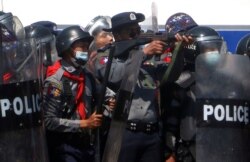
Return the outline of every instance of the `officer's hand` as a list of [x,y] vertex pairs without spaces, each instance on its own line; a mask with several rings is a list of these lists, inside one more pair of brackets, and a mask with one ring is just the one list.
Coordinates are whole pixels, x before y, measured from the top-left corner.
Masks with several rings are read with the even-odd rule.
[[153,40],[153,41],[146,45],[143,49],[144,54],[146,55],[161,54],[163,53],[164,48],[167,44],[165,42],[158,40]]
[[192,43],[193,42],[193,38],[190,36],[182,35],[178,33],[175,35],[176,40],[179,42],[180,41],[184,41],[186,43]]
[[102,118],[103,118],[102,114],[97,114],[95,111],[89,118],[85,120],[81,120],[80,125],[80,127],[84,128],[88,128],[93,129],[98,127],[101,126],[102,122]]
[[114,110],[116,101],[114,97],[110,97],[107,102],[107,104],[109,107],[112,112]]

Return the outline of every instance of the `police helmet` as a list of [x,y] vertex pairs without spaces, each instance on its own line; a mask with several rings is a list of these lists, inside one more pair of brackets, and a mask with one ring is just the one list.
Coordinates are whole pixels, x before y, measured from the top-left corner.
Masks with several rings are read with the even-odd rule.
[[64,52],[69,49],[70,49],[71,45],[76,41],[80,40],[85,41],[91,43],[94,38],[87,32],[84,31],[81,27],[77,25],[74,25],[66,28],[62,31],[60,33],[57,37],[56,40],[56,47],[58,54],[59,57],[62,57]]
[[198,26],[198,25],[191,16],[187,14],[182,12],[179,12],[172,15],[168,18],[166,22],[165,27],[166,32],[174,35],[180,32],[184,32],[194,27]]
[[237,45],[236,50],[236,54],[244,55],[248,55],[250,58],[250,33],[248,34],[247,34],[240,39]]
[[25,29],[26,37],[27,39],[34,38],[36,41],[40,46],[38,46],[40,50],[38,51],[41,52],[42,52],[44,57],[44,63],[45,65],[49,65],[57,59],[57,56],[55,46],[55,37],[48,28],[38,25],[28,25],[30,26],[26,26]]
[[0,22],[2,27],[1,30],[3,36],[3,40],[4,42],[6,38],[7,41],[12,40],[17,40],[24,39],[25,37],[25,33],[24,28],[21,22],[18,17],[13,15],[13,14],[9,12],[7,13],[0,11]]
[[221,51],[221,49],[224,44],[223,38],[220,36],[218,32],[211,28],[206,26],[198,26],[191,29],[186,32],[186,35],[191,35],[194,40],[195,41],[191,44],[186,45],[183,47],[184,57],[184,64],[186,65],[190,65],[194,66],[196,57],[200,54],[206,53],[210,51],[218,51],[219,54]]
[[103,16],[99,15],[100,16],[96,16],[94,19],[93,18],[90,22],[84,29],[86,31],[90,33],[91,35],[95,37],[96,36],[106,28],[111,28],[111,17],[107,16]]
[[38,26],[36,25],[42,26],[48,29],[49,29],[49,30],[52,34],[57,35],[58,34],[57,25],[57,24],[51,21],[38,21],[33,23],[30,25],[34,25]]
[[50,30],[42,26],[38,25],[30,25],[25,27],[26,38],[33,38],[38,39],[43,43],[49,42],[49,41],[53,40],[54,36],[53,35],[50,31]]

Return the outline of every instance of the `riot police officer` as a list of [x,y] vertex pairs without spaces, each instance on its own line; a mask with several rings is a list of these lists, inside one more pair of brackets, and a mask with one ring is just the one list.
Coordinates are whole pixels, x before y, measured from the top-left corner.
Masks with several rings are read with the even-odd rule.
[[57,37],[56,41],[56,45],[58,56],[62,58],[53,64],[54,65],[48,67],[47,76],[44,83],[43,98],[43,104],[45,125],[47,133],[48,144],[51,161],[73,161],[82,162],[84,161],[89,162],[93,161],[94,156],[93,147],[91,144],[91,138],[90,134],[91,130],[100,126],[101,125],[102,115],[95,112],[94,109],[96,98],[94,98],[96,91],[95,86],[95,82],[90,73],[84,68],[88,60],[88,49],[93,38],[89,33],[84,31],[80,26],[75,25],[64,29]]
[[32,38],[36,39],[36,41],[38,49],[38,55],[42,57],[44,68],[39,71],[44,79],[47,67],[53,64],[57,58],[57,55],[55,47],[55,37],[50,31],[50,30],[42,26],[38,25],[30,25],[25,27],[26,38]]
[[[196,131],[195,108],[194,110],[196,92],[194,87],[195,83],[195,61],[198,55],[202,53],[219,53],[223,44],[223,40],[217,32],[213,29],[209,27],[205,26],[196,26],[186,31],[186,34],[192,36],[195,41],[191,44],[183,46],[183,49],[179,51],[182,52],[184,56],[184,64],[183,71],[178,79],[175,83],[168,84],[161,92],[164,93],[162,107],[163,105],[163,116],[165,132],[166,145],[168,146],[169,152],[174,154],[176,161],[185,162],[195,162],[195,139]],[[216,58],[213,59],[210,61],[216,61]]]
[[96,50],[100,48],[102,48],[106,45],[113,42],[113,37],[111,32],[107,32],[102,29],[106,28],[110,28],[111,26],[111,18],[108,16],[104,16],[98,15],[100,16],[97,16],[93,19],[91,21],[84,29],[84,30],[89,32],[94,38],[93,42],[91,43],[90,50],[92,51]]
[[236,48],[236,54],[238,54],[250,56],[250,34],[247,34],[243,36],[239,41]]
[[106,28],[110,28],[111,26],[111,18],[108,16],[104,16],[98,15],[100,16],[97,16],[93,19],[90,22],[90,23],[83,29],[91,34],[94,38],[90,45],[90,55],[89,60],[87,64],[88,65],[88,69],[93,72],[94,70],[94,64],[93,62],[95,61],[97,53],[97,50],[100,49],[105,48],[105,46],[112,43],[113,41],[113,36],[111,32],[107,32],[102,29]]
[[[99,15],[95,17],[86,25],[87,26],[83,29],[91,34],[94,38],[90,45],[90,52],[89,59],[87,65],[88,70],[93,73],[95,72],[95,66],[94,64],[97,58],[97,51],[105,49],[108,46],[113,42],[113,36],[111,32],[107,32],[102,29],[107,28],[111,28],[111,18],[112,17]],[[96,145],[100,152],[96,157],[102,157],[102,155],[106,141],[108,131],[110,123],[110,117],[112,113],[114,107],[115,99],[115,94],[111,89],[107,89],[106,97],[105,101],[107,105],[103,104],[105,105],[103,122],[102,126],[99,131],[100,135],[98,138],[100,139],[100,144],[97,143]],[[102,84],[100,81],[96,79],[96,81],[101,88]]]
[[0,40],[1,45],[0,48],[0,67],[1,65],[0,75],[1,79],[0,86],[1,101],[6,101],[5,106],[1,106],[2,112],[0,118],[1,125],[0,128],[0,146],[1,144],[0,157],[1,161],[29,161],[48,162],[48,158],[45,135],[42,118],[42,113],[39,106],[40,102],[41,86],[41,77],[37,73],[41,68],[42,62],[37,52],[37,45],[34,39],[25,39],[25,30],[19,18],[11,13],[0,12],[0,29],[1,33]]
[[[177,40],[189,30],[197,26],[199,26],[198,25],[191,16],[186,13],[181,12],[177,12],[169,17],[167,20],[165,25],[165,29],[168,34],[175,35]],[[173,149],[174,146],[172,142],[175,139],[169,139],[165,141],[165,139],[163,140],[166,142],[164,150],[164,154],[166,161],[166,162],[170,162],[174,161],[175,158],[173,153],[174,147]],[[174,49],[175,49],[178,42],[170,42],[169,46],[165,51],[162,60],[167,63],[170,63],[172,58],[174,54]],[[162,105],[165,105],[168,100],[165,99],[165,96],[166,86],[168,90],[168,84],[166,84],[161,86],[161,97]],[[183,67],[183,63],[177,67],[181,72]],[[170,128],[166,125],[164,125],[163,129],[167,129]],[[166,108],[163,106],[162,109],[164,115],[164,113]],[[182,43],[180,49],[186,44]],[[168,131],[167,136],[169,135],[170,131],[169,133]],[[180,52],[180,50],[176,52]],[[170,135],[170,137],[174,137],[172,136]]]

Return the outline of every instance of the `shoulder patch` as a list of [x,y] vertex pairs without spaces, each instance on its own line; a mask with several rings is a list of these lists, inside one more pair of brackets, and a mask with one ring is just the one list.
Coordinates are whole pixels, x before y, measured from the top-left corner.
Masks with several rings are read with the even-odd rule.
[[47,87],[47,95],[51,97],[59,97],[61,94],[61,90],[56,87],[55,87],[51,85]]
[[100,64],[102,65],[107,63],[108,59],[108,57],[101,57],[99,61]]
[[48,85],[44,87],[44,91],[45,95],[46,95],[50,97],[57,97],[61,96],[62,90],[60,87],[62,87],[57,83],[51,82],[46,84]]

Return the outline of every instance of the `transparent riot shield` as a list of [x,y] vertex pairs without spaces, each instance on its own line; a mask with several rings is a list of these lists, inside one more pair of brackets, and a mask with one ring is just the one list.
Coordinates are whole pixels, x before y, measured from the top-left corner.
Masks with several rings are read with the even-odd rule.
[[44,126],[43,128],[42,111],[39,106],[41,99],[41,87],[42,57],[37,52],[37,44],[33,38],[28,40],[1,42],[0,55],[1,60],[0,69],[1,78],[0,83],[0,106],[1,110],[0,115],[0,161],[8,162],[12,162],[16,161],[21,162],[48,162],[48,156],[47,149]]
[[195,106],[196,114],[197,127],[196,136],[196,162],[202,162],[249,162],[250,160],[250,136],[249,115],[250,93],[250,62],[248,57],[232,54],[233,55],[225,54],[211,53],[209,54],[202,54],[197,57],[196,64],[196,108]]

